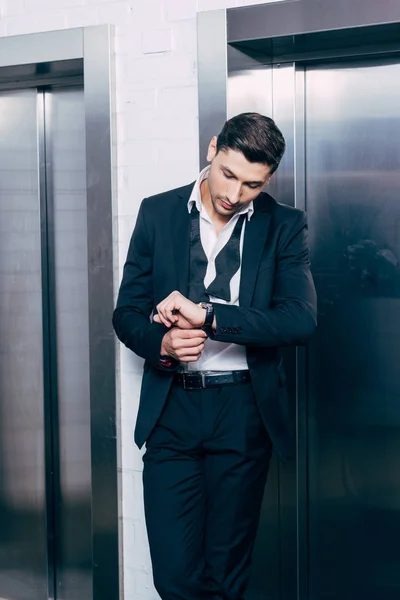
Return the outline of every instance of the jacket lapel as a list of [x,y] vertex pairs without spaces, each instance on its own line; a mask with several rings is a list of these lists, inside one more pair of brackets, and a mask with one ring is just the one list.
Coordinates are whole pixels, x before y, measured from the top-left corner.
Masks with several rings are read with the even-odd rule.
[[258,270],[259,265],[266,241],[270,222],[269,203],[269,198],[267,194],[262,194],[255,200],[255,210],[250,220],[246,222],[242,260],[239,299],[240,307],[250,307],[252,301]]
[[179,193],[179,202],[176,211],[171,215],[172,219],[172,242],[174,251],[176,279],[177,285],[176,289],[187,298],[188,293],[189,273],[190,245],[190,217],[187,205],[194,186],[194,183],[181,189]]

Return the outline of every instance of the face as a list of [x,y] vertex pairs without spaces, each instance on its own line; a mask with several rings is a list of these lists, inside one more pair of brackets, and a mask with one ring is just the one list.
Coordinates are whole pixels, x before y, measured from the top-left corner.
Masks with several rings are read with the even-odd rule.
[[211,141],[208,151],[207,159],[211,164],[207,182],[213,208],[218,215],[228,220],[238,211],[252,202],[269,182],[271,167],[260,163],[250,163],[241,152],[230,149],[216,153],[216,137]]

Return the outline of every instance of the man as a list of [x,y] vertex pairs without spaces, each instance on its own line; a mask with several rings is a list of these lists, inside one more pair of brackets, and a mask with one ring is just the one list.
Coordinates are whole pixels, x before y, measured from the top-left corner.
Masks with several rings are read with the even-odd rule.
[[131,241],[113,321],[117,336],[127,347],[146,360],[135,437],[139,448],[146,442],[143,477],[145,509],[155,586],[163,600],[242,599],[249,577],[249,569],[272,446],[282,458],[289,454],[291,444],[288,399],[284,389],[284,378],[278,347],[306,343],[316,326],[316,296],[309,268],[306,218],[304,212],[279,204],[263,190],[278,166],[285,149],[284,138],[271,118],[248,112],[228,120],[219,136],[212,139],[206,156],[211,165],[202,171],[196,183],[143,200]]

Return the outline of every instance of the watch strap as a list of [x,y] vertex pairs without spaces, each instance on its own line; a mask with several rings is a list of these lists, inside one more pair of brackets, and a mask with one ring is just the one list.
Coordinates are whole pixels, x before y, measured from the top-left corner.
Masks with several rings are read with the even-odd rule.
[[212,303],[200,303],[200,306],[206,310],[205,320],[203,325],[202,328],[204,331],[209,332],[212,328],[212,326],[214,318],[214,307]]

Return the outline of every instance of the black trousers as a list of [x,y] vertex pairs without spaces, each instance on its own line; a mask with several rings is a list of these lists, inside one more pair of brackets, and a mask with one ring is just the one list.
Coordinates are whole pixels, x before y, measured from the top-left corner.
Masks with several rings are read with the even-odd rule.
[[187,391],[177,385],[173,385],[164,410],[147,443],[143,473],[146,522],[151,554],[155,587],[163,600],[241,600],[248,582],[252,550],[254,544],[272,447],[269,437],[262,423],[250,383]]

